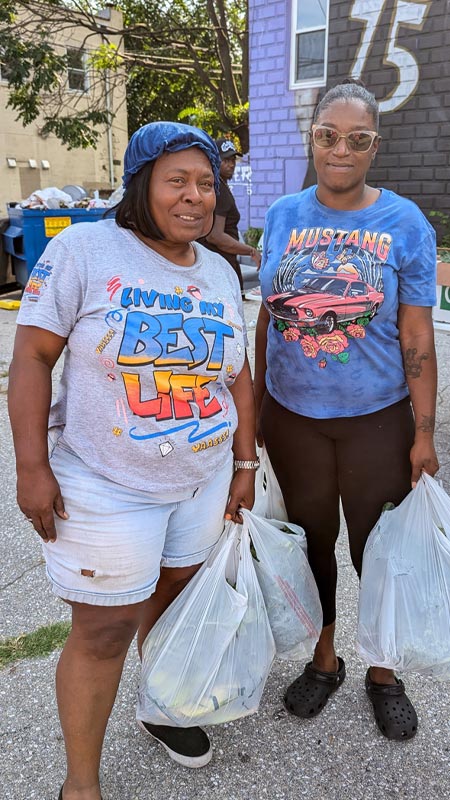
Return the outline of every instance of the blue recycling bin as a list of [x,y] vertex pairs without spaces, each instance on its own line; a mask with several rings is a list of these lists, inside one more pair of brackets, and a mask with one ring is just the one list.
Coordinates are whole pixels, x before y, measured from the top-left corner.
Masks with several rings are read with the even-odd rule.
[[17,282],[23,288],[26,284],[33,268],[50,240],[68,226],[80,222],[96,222],[104,216],[106,209],[102,208],[92,209],[76,208],[52,210],[42,210],[21,208],[10,204],[7,208],[9,219],[9,225],[3,234],[3,246],[5,251],[11,255],[13,271]]

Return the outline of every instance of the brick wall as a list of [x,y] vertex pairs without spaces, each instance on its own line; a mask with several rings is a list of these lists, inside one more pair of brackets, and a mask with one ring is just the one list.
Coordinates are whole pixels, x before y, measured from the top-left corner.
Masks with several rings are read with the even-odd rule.
[[[374,185],[385,186],[415,201],[426,214],[433,208],[450,213],[450,24],[450,0],[425,0],[420,3],[410,0],[407,9],[411,15],[410,20],[400,20],[406,6],[394,0],[379,0],[378,13],[375,3],[373,36],[360,77],[381,104],[380,131],[384,139],[368,179]],[[316,103],[328,88],[349,76],[364,35],[367,21],[355,19],[364,4],[348,0],[330,0],[328,85],[320,90],[289,91],[289,66],[291,2],[269,2],[250,0],[251,62],[250,105],[251,158],[253,173],[253,190],[250,215],[254,224],[262,224],[264,210],[278,195],[315,183],[315,174],[309,159],[306,135]],[[409,76],[413,58],[417,64],[419,80],[412,92],[412,83],[402,79]],[[382,111],[392,93],[400,93],[395,109]],[[398,59],[400,70],[387,62]]]
[[250,130],[251,140],[250,151],[252,174],[252,191],[250,203],[250,225],[262,227],[266,209],[274,199],[287,192],[296,191],[301,187],[306,167],[305,150],[299,136],[294,93],[288,90],[289,52],[290,0],[251,0],[249,10],[250,48]]

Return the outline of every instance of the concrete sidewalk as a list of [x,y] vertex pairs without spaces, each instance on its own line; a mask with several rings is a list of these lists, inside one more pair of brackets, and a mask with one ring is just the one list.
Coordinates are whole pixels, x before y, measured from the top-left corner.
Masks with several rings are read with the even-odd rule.
[[[293,718],[284,711],[281,698],[286,685],[301,671],[303,664],[276,661],[267,685],[258,716],[210,729],[215,753],[212,763],[204,770],[190,771],[174,764],[157,745],[153,745],[137,728],[134,719],[134,705],[138,676],[138,662],[134,646],[130,649],[117,701],[107,731],[102,764],[102,788],[104,800],[216,800],[296,800],[302,796],[312,800],[384,800],[393,796],[409,800],[450,800],[450,710],[449,685],[413,677],[407,678],[408,690],[419,714],[420,731],[414,740],[404,743],[388,742],[377,730],[364,689],[365,666],[355,654],[357,583],[350,561],[345,536],[341,535],[338,548],[339,584],[338,652],[346,659],[347,679],[322,714],[309,722]],[[64,775],[64,751],[54,699],[54,673],[58,652],[49,657],[19,662],[0,672],[1,717],[0,721],[1,753],[0,793],[3,800],[56,800]],[[6,373],[11,355],[16,313],[0,309],[0,441],[2,530],[0,586],[1,638],[31,631],[50,622],[69,618],[66,606],[51,594],[46,581],[38,538],[16,507],[13,451],[6,410]],[[450,492],[450,333],[439,331],[436,335],[440,373],[438,411],[437,444],[444,487]],[[251,301],[244,304],[253,354],[254,325],[260,304]]]

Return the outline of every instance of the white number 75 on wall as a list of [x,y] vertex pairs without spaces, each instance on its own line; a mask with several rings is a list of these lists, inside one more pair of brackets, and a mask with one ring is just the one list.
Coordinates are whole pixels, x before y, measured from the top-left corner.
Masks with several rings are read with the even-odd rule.
[[[397,41],[400,26],[421,30],[428,12],[431,5],[431,0],[420,2],[405,0],[395,0],[390,23],[383,60],[385,64],[396,67],[398,74],[398,82],[394,89],[383,99],[379,103],[381,113],[391,112],[405,104],[415,91],[419,80],[419,66],[413,54],[399,45]],[[351,72],[353,78],[359,78],[363,72],[373,40],[387,0],[355,0],[350,13],[350,19],[365,21],[364,31]]]

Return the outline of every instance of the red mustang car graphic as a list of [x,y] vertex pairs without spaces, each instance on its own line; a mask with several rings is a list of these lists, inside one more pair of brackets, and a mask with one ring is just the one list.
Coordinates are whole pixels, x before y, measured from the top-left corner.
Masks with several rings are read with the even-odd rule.
[[275,318],[289,321],[296,327],[318,327],[326,332],[332,332],[339,322],[346,322],[355,320],[359,317],[367,315],[371,318],[376,314],[384,299],[384,295],[363,281],[352,276],[338,275],[322,275],[306,280],[304,284],[297,289],[285,293],[272,295],[267,298],[267,305]]

